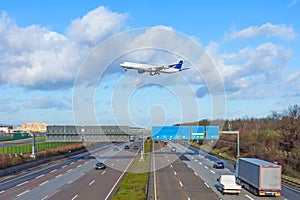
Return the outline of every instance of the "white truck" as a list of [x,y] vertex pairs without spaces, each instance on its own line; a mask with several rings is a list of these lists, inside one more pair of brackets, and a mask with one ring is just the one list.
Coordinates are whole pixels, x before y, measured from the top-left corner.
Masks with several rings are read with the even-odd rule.
[[235,174],[237,183],[241,184],[245,189],[258,196],[280,196],[281,186],[281,166],[274,163],[269,162],[255,158],[241,158],[236,161],[235,168]]
[[225,194],[235,194],[239,195],[241,191],[241,186],[236,183],[236,180],[235,175],[222,175],[216,180],[219,182],[218,189],[222,192],[223,196]]

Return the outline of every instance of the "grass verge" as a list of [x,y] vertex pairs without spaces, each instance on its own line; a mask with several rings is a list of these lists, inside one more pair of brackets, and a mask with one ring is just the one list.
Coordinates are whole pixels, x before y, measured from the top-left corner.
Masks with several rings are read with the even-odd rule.
[[146,189],[148,181],[148,174],[150,158],[150,154],[149,153],[151,149],[152,140],[147,140],[145,143],[145,148],[144,161],[140,161],[140,154],[138,155],[129,170],[129,172],[125,173],[125,174],[116,193],[112,198],[112,200],[118,200],[122,199],[131,200],[142,200],[146,199]]

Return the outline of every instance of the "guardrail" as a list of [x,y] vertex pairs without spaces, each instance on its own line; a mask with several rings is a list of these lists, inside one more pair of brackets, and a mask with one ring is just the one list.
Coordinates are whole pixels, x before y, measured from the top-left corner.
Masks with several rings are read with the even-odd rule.
[[300,190],[300,183],[297,182],[286,178],[282,178],[282,182],[298,190]]

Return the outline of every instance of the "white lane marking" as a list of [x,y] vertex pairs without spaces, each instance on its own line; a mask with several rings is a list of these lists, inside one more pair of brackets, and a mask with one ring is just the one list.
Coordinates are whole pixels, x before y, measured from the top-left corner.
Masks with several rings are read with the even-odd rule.
[[131,167],[131,163],[135,160],[133,159],[132,159],[129,164],[128,164],[126,168],[116,182],[106,197],[105,200],[107,200],[110,195],[111,195],[112,191],[114,191],[115,187],[119,184],[119,182],[124,175],[127,171],[129,167],[130,165]]
[[57,178],[63,175],[61,174],[58,175],[54,178]]
[[118,159],[115,161],[118,162],[120,160]]
[[0,194],[6,192],[4,190],[2,191],[0,191]]
[[81,167],[81,164],[77,166],[77,168]]
[[73,200],[77,198],[78,196],[78,194],[77,194],[70,200]]
[[252,200],[255,200],[253,198],[246,194],[245,195],[246,197]]
[[196,162],[199,162],[197,161],[199,160],[195,159]]
[[177,174],[175,170],[174,173],[175,177]]
[[68,165],[64,165],[64,166],[61,167],[63,168],[68,167],[66,166]]
[[193,173],[197,176],[199,175],[195,172]]
[[211,170],[209,171],[214,174],[215,174],[215,172]]
[[66,172],[69,172],[73,170],[74,169],[70,169]]
[[89,162],[87,161],[85,162],[83,163],[86,164]]
[[41,175],[36,177],[35,179],[36,179],[40,178],[44,176],[44,174]]
[[71,184],[73,181],[74,180],[70,180],[67,184]]
[[203,163],[199,162],[200,165],[203,165],[201,164]]
[[89,185],[89,186],[93,184],[95,181],[96,180],[94,180],[90,182]]
[[104,175],[106,172],[107,171],[104,171],[100,174]]
[[76,162],[71,162],[70,165],[74,164]]
[[209,189],[209,185],[205,182],[204,183]]
[[31,190],[27,190],[17,195],[18,197],[30,191]]
[[167,161],[170,163],[170,162],[169,158]]
[[189,167],[191,166],[187,165],[188,168],[191,168]]
[[114,166],[115,163],[112,163],[111,166]]
[[15,186],[20,186],[25,184],[29,182],[27,181],[24,182],[17,185]]
[[41,200],[44,200],[48,198],[48,195],[44,196]]
[[47,181],[44,182],[38,185],[40,185],[40,186],[45,184],[49,182]]
[[174,166],[170,165],[171,168],[174,168],[172,167]]
[[188,196],[187,200],[191,200]]
[[53,170],[49,172],[52,173],[58,170],[56,169]]
[[183,186],[183,185],[181,181],[179,181],[179,183],[181,186],[182,188]]
[[207,165],[206,167],[205,165],[204,168],[208,169]]

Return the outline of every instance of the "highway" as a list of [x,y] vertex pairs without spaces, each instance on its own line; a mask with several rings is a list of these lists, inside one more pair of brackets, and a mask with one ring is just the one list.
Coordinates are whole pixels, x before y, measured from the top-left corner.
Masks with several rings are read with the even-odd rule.
[[[70,200],[81,199],[110,199],[112,195],[118,187],[118,183],[133,161],[137,154],[137,150],[133,150],[132,147],[136,143],[127,143],[119,144],[117,152],[115,149],[116,145],[106,143],[92,151],[81,154],[55,164],[50,165],[2,182],[0,184],[0,199],[32,199],[47,200],[66,199]],[[189,146],[185,143],[173,142],[169,141],[167,147],[163,147],[161,141],[157,143],[153,142],[153,152],[151,155],[151,179],[150,184],[154,191],[151,195],[149,199],[154,200],[176,199],[199,200],[205,199],[220,200],[238,199],[251,200],[266,200],[275,199],[280,200],[287,199],[291,200],[295,199],[299,199],[299,191],[293,191],[287,188],[282,187],[282,197],[258,197],[243,189],[240,195],[223,195],[218,191],[216,179],[222,174],[233,174],[233,167],[230,163],[225,163],[226,169],[213,169],[213,163],[217,158],[202,152],[195,154],[196,149]],[[95,170],[94,167],[98,161],[104,161],[108,167],[103,170]],[[124,150],[125,144],[130,144],[131,148],[128,150]],[[176,147],[176,152],[171,152],[172,147]]]
[[[124,143],[119,147],[120,151],[115,151],[115,145],[110,144],[101,147],[93,151],[92,154],[85,153],[62,162],[21,176],[4,182],[0,182],[0,199],[52,199],[108,199],[116,187],[121,178],[136,156],[136,151],[131,149],[128,151],[123,150]],[[103,170],[95,170],[94,167],[98,161],[103,161],[107,166],[107,168]]]
[[154,152],[152,158],[152,162],[154,173],[154,185],[155,191],[152,199],[189,199],[187,200],[196,199],[200,200],[203,199],[211,199],[209,200],[219,199],[217,195],[197,176],[194,173],[194,172],[182,161],[186,159],[184,155],[181,156],[177,153],[170,152],[170,148],[166,147],[162,147],[161,142],[157,143],[154,143]]
[[[154,144],[154,150],[152,164],[159,170],[154,173],[155,186],[153,186],[154,190],[154,194],[151,199],[173,199],[177,197],[176,199],[216,199],[229,200],[233,199],[256,200],[268,200],[275,199],[279,200],[288,199],[299,199],[299,193],[295,193],[294,196],[289,195],[287,199],[282,192],[282,197],[259,197],[254,195],[243,189],[240,195],[222,195],[219,190],[218,192],[216,179],[222,174],[233,174],[231,166],[227,164],[225,169],[217,169],[213,168],[213,162],[218,158],[205,154],[206,153],[195,154],[195,150],[185,144],[169,142],[167,147],[162,147],[161,142]],[[171,147],[176,147],[177,153],[171,152]]]

